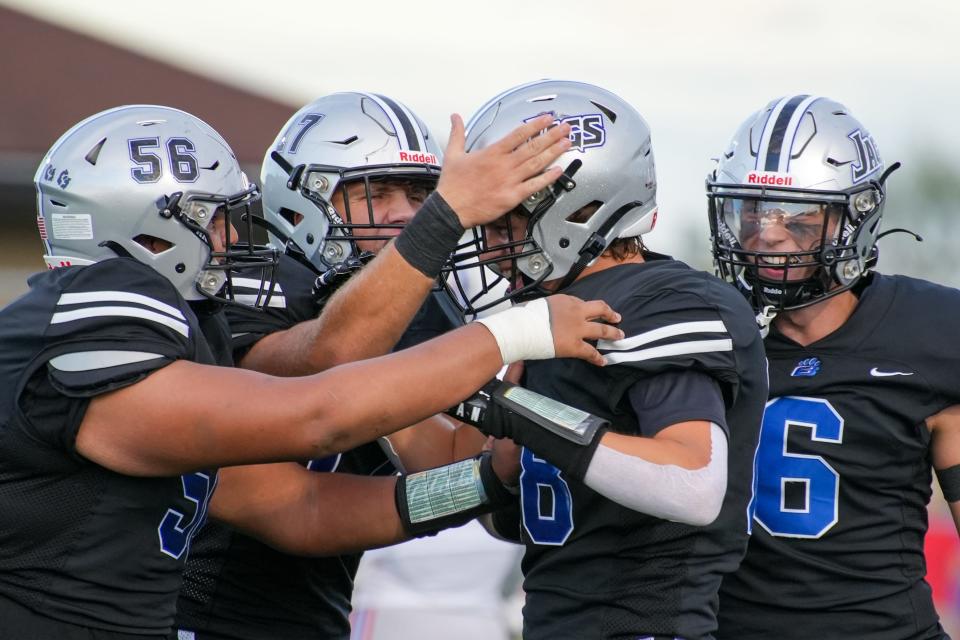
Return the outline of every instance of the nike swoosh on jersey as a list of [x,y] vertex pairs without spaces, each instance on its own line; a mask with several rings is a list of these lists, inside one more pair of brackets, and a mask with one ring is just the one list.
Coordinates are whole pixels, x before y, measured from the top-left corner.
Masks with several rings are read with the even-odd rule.
[[874,367],[870,371],[870,375],[876,377],[903,376],[910,376],[914,374],[911,372],[889,371],[882,371]]

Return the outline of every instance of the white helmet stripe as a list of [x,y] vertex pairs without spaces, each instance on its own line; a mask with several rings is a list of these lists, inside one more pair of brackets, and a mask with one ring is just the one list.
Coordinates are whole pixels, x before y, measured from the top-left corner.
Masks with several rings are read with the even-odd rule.
[[769,113],[762,131],[758,147],[758,151],[755,162],[754,169],[763,171],[766,164],[770,140],[777,121],[781,112],[787,103],[791,100],[792,96],[787,96],[780,99]]
[[426,148],[426,144],[415,118],[401,105],[388,97],[378,94],[363,94],[378,104],[390,120],[397,133],[397,137],[401,150],[419,151]]
[[789,170],[790,161],[793,154],[793,147],[800,124],[804,116],[812,105],[822,98],[819,96],[809,96],[799,104],[789,122],[783,139],[784,143],[783,147],[783,151],[780,155],[779,163],[777,171],[787,173]]
[[[426,137],[424,132],[420,126],[420,122],[410,109],[403,104],[395,101],[385,96],[381,96],[395,107],[396,112],[402,117],[402,119],[410,124],[410,129],[413,133],[414,140],[410,140],[412,150],[420,151],[427,149]],[[414,141],[417,146],[413,147]]]
[[784,171],[791,153],[791,146],[804,111],[816,98],[806,95],[795,95],[783,99],[778,103],[775,120],[772,113],[765,128],[764,138],[761,142],[762,161],[758,158],[757,168],[764,171],[773,172],[780,172]]

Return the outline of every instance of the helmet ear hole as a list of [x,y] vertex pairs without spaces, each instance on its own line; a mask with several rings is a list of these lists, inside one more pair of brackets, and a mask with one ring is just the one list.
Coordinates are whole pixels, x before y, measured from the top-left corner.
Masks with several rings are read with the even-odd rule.
[[569,215],[565,220],[568,222],[583,224],[588,222],[599,209],[603,206],[603,201],[595,200],[590,203],[578,209]]
[[159,254],[172,249],[175,245],[171,242],[158,237],[147,234],[141,234],[133,238],[133,241],[142,246],[155,255]]
[[303,220],[304,216],[290,209],[281,207],[277,213],[293,227],[296,227]]

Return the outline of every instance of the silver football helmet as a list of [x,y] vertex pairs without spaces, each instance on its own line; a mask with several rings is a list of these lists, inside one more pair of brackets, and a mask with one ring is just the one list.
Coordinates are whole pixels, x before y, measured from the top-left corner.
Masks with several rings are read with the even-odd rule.
[[[542,80],[512,88],[489,101],[467,122],[466,151],[476,151],[497,141],[520,124],[545,113],[553,114],[556,123],[570,123],[572,147],[557,160],[565,172],[555,184],[532,196],[507,216],[482,230],[475,230],[472,241],[460,247],[454,256],[446,283],[467,314],[476,314],[507,299],[519,300],[545,293],[540,284],[562,278],[559,289],[568,285],[616,239],[637,237],[650,231],[656,222],[656,180],[649,126],[635,109],[613,93],[592,85],[573,81]],[[506,222],[507,233],[496,239],[491,229]],[[498,296],[491,293],[508,278],[506,293]],[[505,253],[512,264],[509,269],[503,267]],[[512,229],[526,229],[513,235]]]
[[[357,92],[344,92],[325,96],[303,107],[286,123],[267,152],[262,167],[263,203],[270,241],[280,248],[294,246],[321,272],[362,254],[354,238],[362,234],[364,240],[389,240],[403,224],[378,223],[374,216],[373,192],[378,181],[388,180],[408,183],[424,196],[435,188],[440,171],[442,153],[423,122],[405,106],[383,95]],[[364,211],[351,210],[345,188],[354,183],[362,183],[365,196]],[[345,210],[337,211],[331,203],[340,189]]]
[[209,298],[229,302],[228,270],[242,262],[246,273],[259,268],[262,282],[270,282],[268,273],[277,263],[277,251],[268,248],[234,244],[228,232],[225,250],[214,252],[209,233],[217,213],[222,213],[227,226],[243,217],[249,226],[248,206],[259,198],[259,190],[248,182],[229,146],[219,134],[203,121],[183,111],[163,106],[132,105],[114,108],[91,116],[67,131],[47,153],[34,178],[38,196],[38,224],[46,250],[45,260],[49,268],[89,264],[119,256],[131,257],[148,265],[170,280],[186,300]]
[[844,106],[828,98],[796,94],[772,101],[741,124],[707,181],[711,238],[717,274],[744,291],[757,312],[768,314],[805,307],[849,289],[876,263],[876,247],[885,199],[884,181],[899,163],[886,170],[872,135]]

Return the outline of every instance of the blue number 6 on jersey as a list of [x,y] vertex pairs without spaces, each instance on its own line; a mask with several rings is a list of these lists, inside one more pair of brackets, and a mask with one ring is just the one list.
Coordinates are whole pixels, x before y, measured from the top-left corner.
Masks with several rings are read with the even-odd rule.
[[[545,545],[561,545],[566,541],[573,529],[572,497],[567,483],[560,475],[560,471],[551,464],[537,457],[528,449],[523,447],[521,458],[522,473],[520,477],[523,526],[534,543]],[[549,510],[541,501],[541,489],[553,495]]]
[[[774,536],[806,538],[819,538],[838,522],[839,475],[822,456],[787,452],[788,435],[792,429],[805,428],[810,430],[812,442],[842,444],[844,420],[827,400],[817,398],[797,397],[780,397],[769,402],[764,413],[755,466],[756,470],[755,520]],[[786,496],[788,484],[795,486],[801,503],[787,504]]]
[[183,494],[186,499],[196,505],[193,513],[185,514],[172,508],[168,509],[158,528],[161,552],[178,560],[188,547],[194,531],[204,522],[210,497],[216,485],[216,477],[212,478],[209,474],[199,472],[181,476]]

